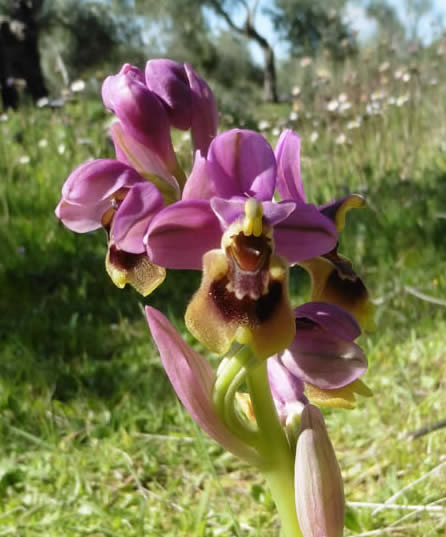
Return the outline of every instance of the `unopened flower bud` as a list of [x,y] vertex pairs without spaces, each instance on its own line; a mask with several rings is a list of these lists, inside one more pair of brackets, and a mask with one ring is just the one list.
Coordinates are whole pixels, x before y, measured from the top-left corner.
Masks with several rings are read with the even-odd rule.
[[183,130],[191,129],[191,133],[195,149],[200,151],[205,156],[210,143],[215,136],[217,131],[218,115],[215,100],[211,90],[205,81],[198,76],[189,64],[181,64],[168,59],[155,59],[148,62],[146,66],[145,73],[147,87],[157,95],[165,105],[171,124],[176,128]]
[[304,537],[342,537],[344,524],[344,495],[342,478],[334,450],[327,432],[322,414],[317,407],[308,404],[302,412],[301,421],[301,431],[297,443],[295,469],[295,488],[297,513],[300,527]]
[[118,74],[107,77],[102,87],[102,96],[105,106],[114,112],[121,122],[126,132],[153,152],[164,162],[168,170],[174,172],[178,166],[170,135],[170,123],[165,109],[159,97],[145,85],[143,73],[137,68],[126,63]]

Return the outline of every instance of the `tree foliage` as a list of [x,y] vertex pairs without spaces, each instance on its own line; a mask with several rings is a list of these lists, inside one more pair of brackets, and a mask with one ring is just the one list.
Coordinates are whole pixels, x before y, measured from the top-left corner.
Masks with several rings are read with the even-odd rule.
[[334,59],[343,59],[356,51],[357,46],[354,34],[343,18],[343,10],[346,4],[346,0],[276,0],[274,6],[265,10],[271,17],[276,29],[285,41],[289,42],[291,54],[295,56],[313,55],[322,48],[327,49]]

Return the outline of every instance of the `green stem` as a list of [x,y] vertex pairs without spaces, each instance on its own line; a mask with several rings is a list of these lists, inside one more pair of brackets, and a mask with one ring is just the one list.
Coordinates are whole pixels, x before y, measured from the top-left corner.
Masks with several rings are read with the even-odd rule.
[[279,421],[270,390],[267,373],[266,360],[255,367],[248,369],[247,376],[247,383],[260,434],[259,452],[265,457],[266,463],[261,469],[266,479],[278,510],[282,526],[281,537],[303,537],[298,523],[295,504],[294,475],[294,455],[291,451],[283,428]]
[[236,392],[245,379],[246,373],[246,365],[253,356],[249,350],[244,349],[234,356],[229,359],[217,376],[213,392],[213,401],[215,409],[221,418],[231,431],[247,444],[256,447],[259,441],[257,431],[249,426],[249,424],[243,422],[234,407]]

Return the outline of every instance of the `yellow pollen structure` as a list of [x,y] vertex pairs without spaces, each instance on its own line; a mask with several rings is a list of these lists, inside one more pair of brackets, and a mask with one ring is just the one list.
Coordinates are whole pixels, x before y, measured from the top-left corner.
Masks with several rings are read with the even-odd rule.
[[245,236],[253,235],[259,237],[262,233],[263,224],[262,220],[263,216],[263,208],[261,202],[258,201],[252,198],[251,198],[246,201],[244,208],[245,215],[243,222],[243,232]]

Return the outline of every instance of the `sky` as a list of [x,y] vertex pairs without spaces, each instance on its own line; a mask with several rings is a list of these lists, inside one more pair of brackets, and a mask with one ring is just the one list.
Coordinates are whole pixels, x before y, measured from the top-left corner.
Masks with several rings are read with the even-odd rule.
[[[359,38],[365,40],[369,38],[373,35],[375,28],[374,22],[367,18],[363,7],[364,3],[359,0],[352,0],[347,6],[346,16],[352,23],[352,28],[358,31]],[[432,22],[433,18],[437,23],[443,21],[443,28],[446,28],[446,0],[431,0],[432,4],[432,13],[427,15],[420,21],[419,32],[422,39],[425,43],[429,43],[432,39],[433,33]],[[261,12],[263,11],[259,8],[256,19],[256,26],[260,34],[264,36],[272,45],[278,58],[286,57],[287,53],[287,48],[285,44],[281,43],[273,28],[270,19]],[[407,0],[388,0],[389,4],[395,7],[402,22],[408,25],[410,20],[408,12],[406,8]],[[254,43],[250,43],[251,52],[255,61],[261,64],[263,56],[260,48]],[[225,23],[211,14],[208,15],[214,28],[226,29]],[[241,12],[240,17],[236,18],[236,23],[242,23],[244,18],[243,12]],[[261,6],[267,7],[271,0],[262,0]]]

